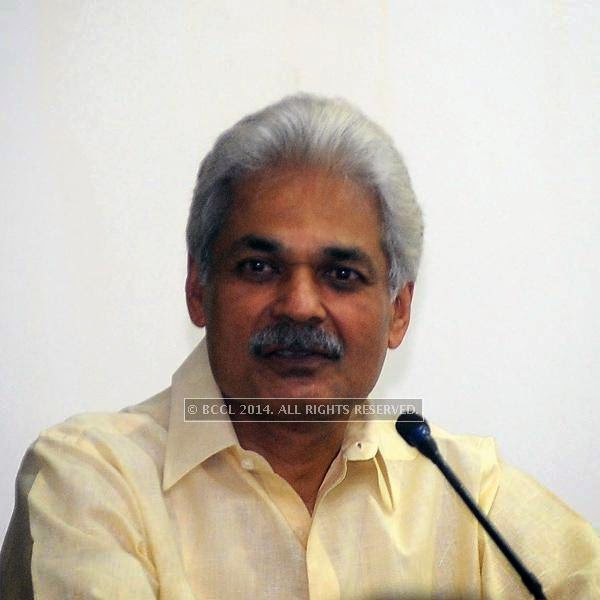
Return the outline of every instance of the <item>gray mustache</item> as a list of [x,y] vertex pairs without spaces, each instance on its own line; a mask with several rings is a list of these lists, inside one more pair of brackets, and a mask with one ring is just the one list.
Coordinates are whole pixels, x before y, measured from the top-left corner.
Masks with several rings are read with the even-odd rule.
[[249,342],[250,350],[254,356],[263,357],[271,353],[273,349],[284,350],[301,353],[315,353],[322,354],[331,359],[338,360],[343,357],[344,351],[343,345],[336,335],[307,324],[297,324],[283,321],[267,327],[252,335]]

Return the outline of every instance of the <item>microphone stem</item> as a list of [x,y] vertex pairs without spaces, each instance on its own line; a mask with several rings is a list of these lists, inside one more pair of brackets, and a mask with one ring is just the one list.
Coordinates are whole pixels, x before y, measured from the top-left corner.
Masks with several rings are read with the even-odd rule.
[[494,526],[481,511],[469,493],[463,486],[439,452],[435,451],[429,456],[443,474],[450,484],[466,504],[482,526],[492,539],[519,575],[529,592],[534,596],[535,600],[546,600],[541,584],[535,576],[528,570]]

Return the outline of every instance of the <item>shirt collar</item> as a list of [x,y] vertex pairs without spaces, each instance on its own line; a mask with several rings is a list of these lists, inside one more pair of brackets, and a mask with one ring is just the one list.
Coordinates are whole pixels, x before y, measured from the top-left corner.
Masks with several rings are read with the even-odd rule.
[[185,421],[185,398],[205,399],[212,404],[216,398],[222,400],[221,393],[213,377],[209,362],[205,339],[203,339],[174,374],[172,378],[171,393],[171,402],[163,479],[163,489],[167,490],[196,466],[211,456],[228,447],[240,444],[230,421]]
[[[212,404],[218,398],[222,403],[222,396],[211,371],[205,339],[203,339],[173,375],[171,389],[171,401],[163,478],[163,489],[167,490],[195,467],[211,456],[228,447],[240,445],[230,421],[185,421],[185,398],[205,399]],[[349,422],[342,445],[342,453],[349,461],[374,459],[379,451],[385,462],[392,460],[412,460],[417,454],[416,449],[409,446],[396,432],[393,421],[378,421],[366,418],[362,420]]]
[[393,510],[397,505],[400,486],[397,476],[398,471],[391,467],[392,463],[399,461],[406,461],[414,459],[417,454],[417,450],[406,443],[398,434],[393,420],[376,420],[367,418],[360,421],[350,421],[347,428],[342,446],[342,455],[349,461],[369,461],[376,474],[376,489],[383,504],[389,510]]
[[[406,443],[396,431],[394,420],[376,420],[369,417],[362,420],[349,421],[342,446],[342,451],[348,460],[367,460],[375,457],[378,451],[385,460],[411,460],[418,454],[417,450]],[[368,398],[367,402],[372,402]]]

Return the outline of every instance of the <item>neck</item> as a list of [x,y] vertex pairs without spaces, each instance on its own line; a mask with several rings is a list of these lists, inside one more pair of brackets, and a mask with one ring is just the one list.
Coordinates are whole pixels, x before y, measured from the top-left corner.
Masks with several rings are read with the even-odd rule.
[[340,449],[347,423],[343,422],[314,421],[309,423],[303,422],[265,422],[244,419],[238,414],[232,422],[241,446],[245,449],[254,451],[262,455],[269,463],[275,472],[286,480],[301,497],[310,513],[312,513],[320,486],[332,462]]

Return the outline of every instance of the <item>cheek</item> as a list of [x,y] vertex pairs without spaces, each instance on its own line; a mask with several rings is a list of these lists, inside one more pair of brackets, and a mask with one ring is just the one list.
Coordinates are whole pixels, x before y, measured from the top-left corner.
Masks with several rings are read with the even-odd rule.
[[244,286],[222,284],[216,287],[211,297],[209,319],[208,325],[219,332],[223,339],[233,339],[238,343],[251,335],[255,330],[265,312],[265,307],[269,305],[265,293],[259,290],[249,293],[248,288]]
[[338,325],[341,333],[346,343],[348,352],[360,354],[357,358],[374,357],[385,351],[387,347],[389,324],[389,315],[384,306],[371,302],[352,302],[345,309],[338,312]]

